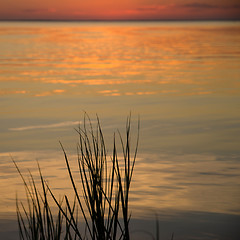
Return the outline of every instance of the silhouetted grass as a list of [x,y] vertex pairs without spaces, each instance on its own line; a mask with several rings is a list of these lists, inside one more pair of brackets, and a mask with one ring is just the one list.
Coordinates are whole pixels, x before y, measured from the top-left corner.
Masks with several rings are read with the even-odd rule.
[[[137,154],[139,135],[139,121],[135,148],[132,153],[130,147],[131,117],[127,118],[126,129],[126,135],[124,140],[119,132],[113,139],[113,148],[111,156],[107,155],[104,137],[98,117],[95,130],[87,114],[84,118],[83,126],[79,126],[76,130],[79,136],[79,141],[77,149],[78,177],[74,176],[72,168],[65,150],[62,144],[61,145],[72,187],[75,200],[71,205],[70,197],[66,195],[59,201],[44,179],[38,164],[41,183],[41,193],[37,188],[31,173],[30,176],[30,182],[26,182],[15,162],[15,165],[25,185],[28,205],[27,208],[17,200],[17,214],[19,227],[20,239],[39,239],[43,240],[48,239],[94,239],[103,240],[107,239],[112,240],[119,239],[130,240],[129,225],[130,218],[129,209],[129,193]],[[49,193],[58,207],[57,217],[53,217],[53,213],[49,203]],[[120,155],[116,142],[117,137],[119,141],[121,153]],[[80,218],[85,226],[80,229],[79,222]]]
[[[19,230],[19,235],[20,239],[27,239],[31,240],[36,239],[61,239],[61,236],[65,233],[64,239],[72,239],[72,235],[70,232],[70,225],[71,221],[64,224],[63,215],[59,209],[57,214],[53,213],[49,203],[48,192],[48,188],[46,183],[43,178],[39,165],[38,166],[41,183],[41,192],[37,188],[33,177],[30,172],[30,178],[28,183],[24,178],[19,169],[15,161],[13,161],[24,183],[27,199],[27,207],[26,207],[16,199],[16,207],[17,215]],[[68,215],[67,211],[64,212]]]

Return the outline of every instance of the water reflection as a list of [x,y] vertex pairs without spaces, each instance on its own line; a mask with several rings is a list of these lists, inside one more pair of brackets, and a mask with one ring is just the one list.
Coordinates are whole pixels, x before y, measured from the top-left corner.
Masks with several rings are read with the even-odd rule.
[[[134,87],[138,92],[142,92],[142,88],[147,88],[147,92],[156,92],[156,94],[177,92],[181,95],[216,94],[239,94],[239,43],[240,37],[238,33],[240,29],[238,24],[230,23],[227,27],[220,24],[204,25],[190,25],[180,26],[158,24],[154,26],[148,25],[107,25],[79,24],[79,26],[68,24],[62,26],[58,24],[48,25],[40,24],[17,27],[13,24],[5,25],[1,22],[0,31],[0,39],[2,56],[0,66],[0,80],[8,88],[15,82],[29,82],[41,85],[45,94],[35,92],[33,86],[25,90],[30,96],[51,95],[52,84],[64,89],[67,95],[72,94],[76,88],[80,94],[86,95],[88,91],[81,91],[81,85],[101,85],[101,89],[93,89],[93,94],[109,91],[117,89],[120,95],[129,95],[127,89]],[[13,87],[12,92],[16,91]]]
[[[215,212],[219,213],[240,214],[239,201],[239,192],[240,166],[238,156],[221,156],[192,154],[184,155],[148,155],[141,155],[137,160],[133,181],[130,202],[131,209],[135,217],[143,217],[150,216],[155,212],[167,211],[171,212],[178,211],[183,211],[187,212],[194,211],[214,213]],[[27,177],[30,170],[37,179],[38,173],[36,159],[40,163],[43,174],[51,187],[55,192],[57,196],[72,195],[72,188],[64,161],[64,157],[61,151],[27,151],[23,152],[13,152],[11,154],[17,162],[23,174]],[[7,213],[14,215],[15,209],[15,202],[16,186],[19,200],[24,201],[25,197],[24,187],[16,170],[13,164],[9,164],[9,153],[0,153],[1,179],[0,183],[1,189],[1,196],[0,204],[1,214]],[[77,172],[77,155],[68,154],[70,159],[73,172]]]
[[[133,204],[135,211],[146,209],[150,212],[154,212],[155,208],[162,209],[168,209],[171,213],[171,209],[176,209],[184,211],[192,211],[213,212],[239,214],[239,196],[238,192],[239,184],[237,183],[240,178],[240,166],[234,157],[227,156],[220,160],[217,156],[211,155],[160,155],[156,156],[146,156],[138,162],[136,169],[136,176],[133,189],[133,197],[135,201]],[[231,201],[231,207],[228,205]]]
[[207,216],[214,214],[240,214],[239,174],[240,170],[239,160],[240,123],[239,101],[240,51],[240,22],[216,23],[183,23],[31,23],[8,23],[0,22],[0,110],[1,114],[0,123],[0,192],[0,219],[15,218],[15,194],[17,189],[20,200],[24,200],[25,195],[23,185],[11,161],[10,154],[15,158],[25,175],[29,168],[33,174],[37,175],[35,159],[39,160],[44,174],[51,184],[52,188],[62,195],[70,190],[62,153],[59,149],[58,140],[62,141],[70,153],[71,159],[74,159],[76,141],[73,128],[82,120],[83,111],[87,111],[92,116],[99,115],[108,143],[112,144],[112,132],[124,128],[125,117],[131,110],[133,115],[140,115],[141,121],[140,154],[137,162],[130,203],[135,216],[140,217],[150,215],[155,211],[170,213],[175,216],[179,212],[205,212]]

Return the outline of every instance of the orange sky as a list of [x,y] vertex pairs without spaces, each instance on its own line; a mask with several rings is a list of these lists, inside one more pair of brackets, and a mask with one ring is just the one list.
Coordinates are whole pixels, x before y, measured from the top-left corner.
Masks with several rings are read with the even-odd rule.
[[85,1],[79,0],[43,0],[39,1],[27,0],[0,0],[0,19],[10,20],[13,19],[46,19],[79,20],[92,20],[96,19],[101,20],[120,20],[127,19],[131,20],[148,19],[228,19],[240,19],[240,4],[239,0],[156,0],[89,0]]

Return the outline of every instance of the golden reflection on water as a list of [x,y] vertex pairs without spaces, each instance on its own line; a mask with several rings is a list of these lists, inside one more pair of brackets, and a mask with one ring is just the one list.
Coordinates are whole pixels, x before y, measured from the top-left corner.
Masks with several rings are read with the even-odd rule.
[[[206,94],[239,94],[239,72],[240,64],[237,59],[239,56],[240,28],[238,24],[225,27],[220,25],[184,26],[177,26],[172,25],[164,26],[160,24],[146,25],[105,25],[83,24],[79,23],[79,26],[52,24],[48,25],[40,24],[16,28],[13,24],[7,27],[1,24],[0,29],[0,42],[2,57],[0,67],[0,80],[8,90],[2,90],[0,94],[12,94],[24,91],[29,96],[46,96],[58,94],[53,89],[62,89],[62,93],[68,95],[74,94],[89,95],[101,94],[106,96],[106,92],[119,91],[110,96],[149,94],[193,95]],[[28,88],[14,89],[13,83],[31,83]],[[82,85],[99,87],[88,91],[81,89]],[[36,86],[41,86],[42,91],[36,91]]]
[[[134,217],[150,216],[154,213],[167,210],[196,211],[239,214],[239,177],[240,165],[232,159],[226,159],[223,161],[212,155],[199,155],[195,154],[183,155],[142,155],[137,160],[131,189],[130,200],[130,206]],[[65,164],[62,152],[41,151],[35,152],[26,151],[12,153],[12,155],[17,162],[25,178],[28,179],[30,170],[38,184],[39,182],[37,163],[33,159],[38,160],[44,176],[57,198],[62,198],[65,194],[68,196],[73,196],[73,192]],[[9,166],[8,158],[9,154],[0,154],[1,164],[1,168],[6,170],[2,174],[0,184],[1,190],[0,209],[0,213],[3,217],[7,214],[14,216],[15,208],[15,197],[16,191],[19,200],[25,202],[25,193],[22,181],[13,164]],[[78,179],[77,168],[77,155],[69,155],[72,170],[77,180]],[[78,188],[81,196],[80,180],[78,181]]]
[[[35,159],[39,159],[44,174],[54,188],[62,195],[69,190],[66,179],[68,179],[61,152],[55,152],[58,148],[57,141],[63,137],[74,148],[75,144],[69,136],[72,132],[65,127],[74,126],[81,117],[81,111],[85,110],[93,114],[98,113],[107,121],[106,128],[115,129],[131,109],[143,118],[142,141],[143,154],[139,155],[132,187],[131,204],[134,214],[141,215],[164,209],[173,209],[240,214],[239,173],[239,129],[240,26],[238,22],[225,24],[217,23],[180,23],[176,24],[164,23],[112,24],[76,23],[6,23],[0,23],[0,98],[1,115],[0,136],[1,149],[0,158],[1,176],[0,187],[1,191],[0,206],[1,215],[15,212],[15,193],[17,188],[19,198],[23,200],[25,195],[22,183],[9,157],[9,152],[18,162],[25,174],[28,167],[37,176]],[[162,154],[162,149],[172,154]],[[224,160],[217,159],[223,153]],[[231,158],[235,153],[237,158]],[[45,148],[45,152],[38,151]]]
[[[195,211],[227,213],[239,214],[239,199],[238,188],[239,172],[240,168],[239,164],[230,159],[226,159],[226,161],[219,161],[216,156],[191,154],[182,156],[163,155],[157,156],[145,156],[136,166],[136,177],[133,186],[133,197],[136,201],[131,202],[135,211],[139,213],[144,210],[144,214],[165,209],[176,209],[184,211]],[[230,168],[228,160],[233,164]],[[231,207],[228,205],[231,201]],[[235,209],[233,212],[231,209]]]

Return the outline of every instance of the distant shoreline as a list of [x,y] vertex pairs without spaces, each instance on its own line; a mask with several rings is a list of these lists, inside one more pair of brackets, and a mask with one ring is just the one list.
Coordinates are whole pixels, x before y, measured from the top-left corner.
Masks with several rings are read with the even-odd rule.
[[114,19],[110,20],[106,19],[0,19],[0,22],[238,22],[240,21],[240,17],[239,19]]

